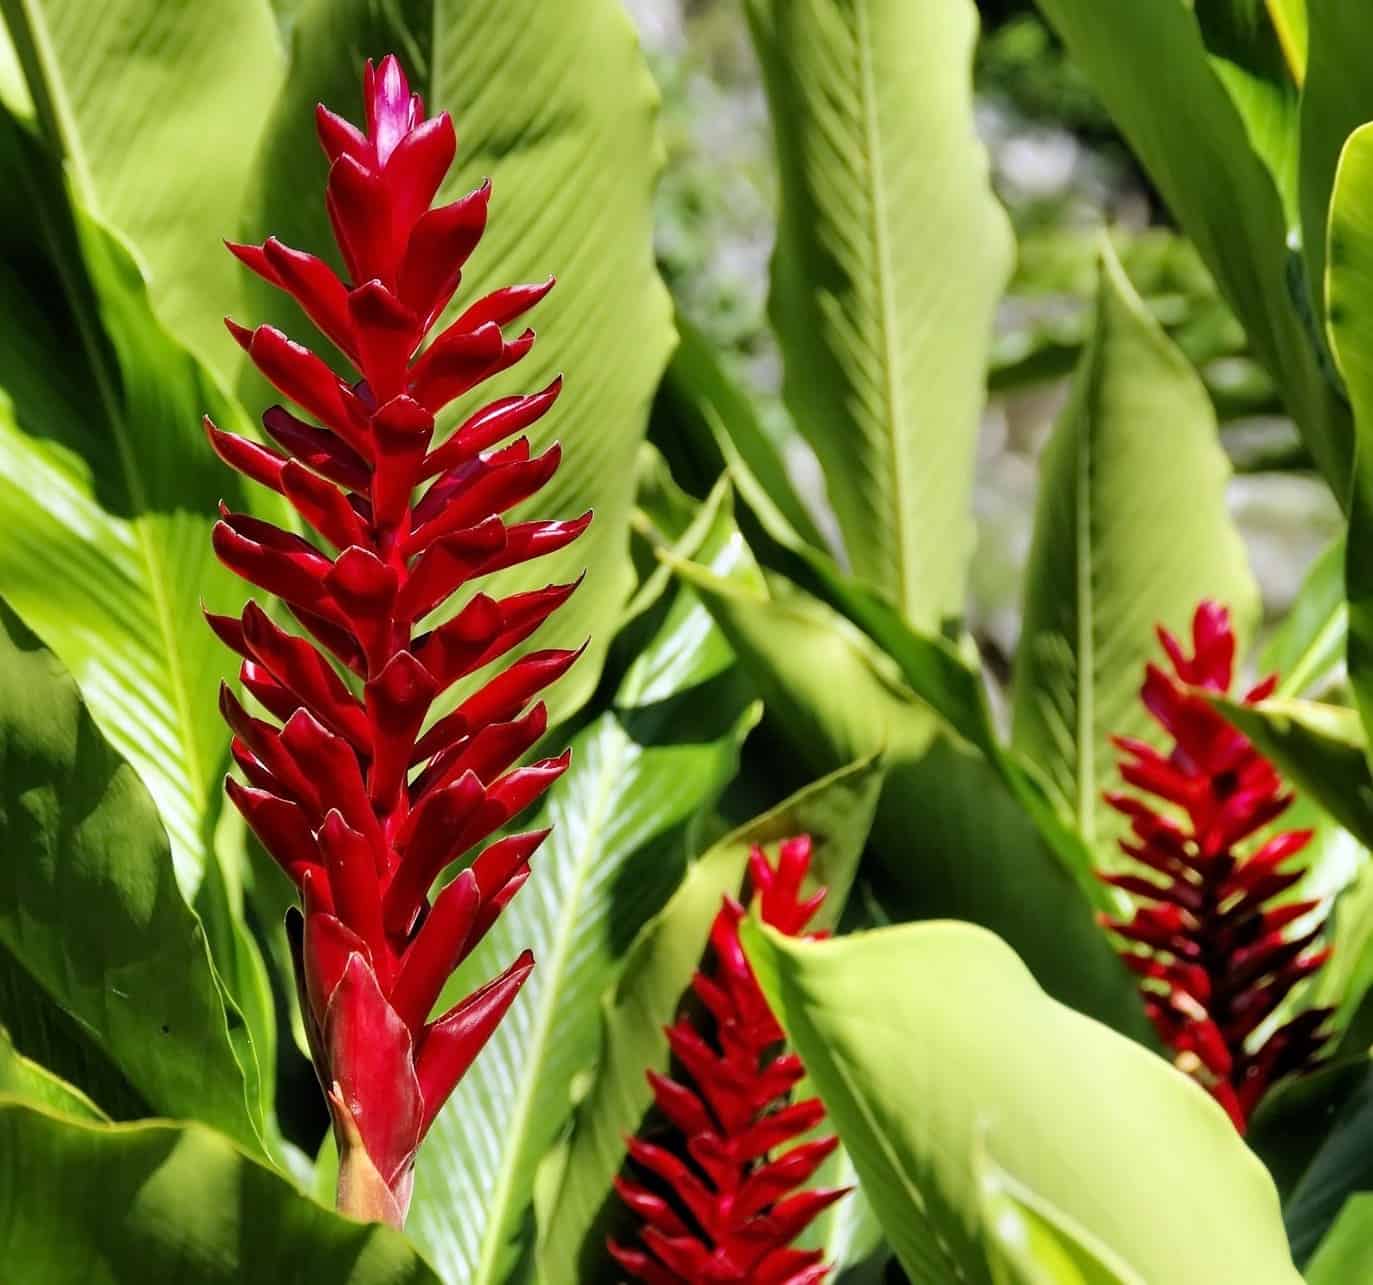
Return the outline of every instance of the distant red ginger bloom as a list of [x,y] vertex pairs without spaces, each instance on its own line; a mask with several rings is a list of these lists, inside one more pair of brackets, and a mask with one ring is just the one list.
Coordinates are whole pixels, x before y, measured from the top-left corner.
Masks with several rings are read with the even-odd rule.
[[[1224,1107],[1241,1133],[1267,1090],[1280,1078],[1312,1069],[1327,1038],[1328,1008],[1307,1008],[1252,1047],[1254,1034],[1299,982],[1317,972],[1331,952],[1315,947],[1325,924],[1308,925],[1292,936],[1292,926],[1318,908],[1316,899],[1272,905],[1306,873],[1289,863],[1313,837],[1310,830],[1280,832],[1253,848],[1250,842],[1288,807],[1293,798],[1270,763],[1210,705],[1203,692],[1230,692],[1236,643],[1225,608],[1208,600],[1193,615],[1191,656],[1166,629],[1158,634],[1175,672],[1147,664],[1142,701],[1175,743],[1166,756],[1133,737],[1112,738],[1122,753],[1121,773],[1126,782],[1166,804],[1164,811],[1134,793],[1107,793],[1106,800],[1131,821],[1131,832],[1120,847],[1149,874],[1104,874],[1104,881],[1132,895],[1138,904],[1130,921],[1104,920],[1129,946],[1122,958],[1141,978],[1147,1012],[1164,1043]],[[1247,692],[1242,700],[1251,705],[1270,696],[1278,680],[1274,674]]]
[[[629,1139],[629,1155],[645,1180],[616,1178],[616,1191],[643,1224],[640,1249],[609,1241],[609,1252],[630,1276],[649,1285],[713,1285],[749,1281],[755,1285],[818,1285],[828,1274],[821,1252],[791,1249],[792,1240],[823,1210],[845,1194],[845,1189],[800,1190],[838,1144],[831,1136],[778,1150],[819,1125],[826,1114],[818,1098],[788,1104],[785,1100],[805,1072],[798,1056],[780,1051],[783,1033],[771,1012],[741,946],[738,929],[746,910],[729,897],[711,927],[712,968],[696,973],[691,987],[714,1023],[714,1044],[684,1014],[666,1033],[687,1082],[647,1072],[657,1106],[682,1137],[690,1163],[665,1147],[639,1138]],[[799,894],[811,860],[811,840],[804,836],[782,842],[776,868],[756,846],[749,855],[750,878],[763,921],[787,935],[801,935],[825,898],[823,888],[804,901]]]
[[[330,163],[325,201],[351,285],[320,259],[275,241],[229,247],[250,269],[291,295],[361,377],[351,383],[274,327],[227,326],[262,373],[316,422],[274,405],[262,418],[277,451],[206,425],[212,446],[229,465],[283,496],[335,557],[313,542],[249,516],[223,511],[212,538],[220,560],[254,586],[278,597],[312,641],[284,629],[251,600],[238,618],[210,615],[215,633],[242,658],[242,685],[282,726],[251,716],[226,686],[220,699],[246,785],[227,781],[228,796],[302,892],[305,919],[297,946],[303,1009],[317,1073],[329,1096],[341,1158],[339,1208],[400,1225],[410,1202],[416,1149],[440,1108],[514,999],[534,962],[526,951],[503,973],[433,1022],[427,1020],[443,986],[529,876],[531,856],[547,832],[511,834],[484,847],[431,903],[428,892],[440,873],[525,809],[567,768],[567,755],[512,767],[544,735],[548,714],[535,695],[569,668],[578,651],[537,650],[510,664],[422,732],[433,705],[445,691],[525,641],[576,589],[574,582],[495,599],[479,591],[432,629],[420,623],[473,578],[559,550],[578,536],[590,520],[504,522],[502,514],[543,487],[559,465],[559,448],[534,457],[522,432],[551,407],[561,385],[485,405],[436,445],[435,413],[526,355],[532,330],[507,341],[501,329],[541,299],[553,282],[501,289],[474,302],[420,350],[453,295],[486,224],[489,185],[451,204],[429,208],[454,157],[457,137],[447,112],[427,118],[394,56],[365,74],[366,134],[320,105],[317,130]],[[362,700],[340,679],[329,657],[357,678]]]

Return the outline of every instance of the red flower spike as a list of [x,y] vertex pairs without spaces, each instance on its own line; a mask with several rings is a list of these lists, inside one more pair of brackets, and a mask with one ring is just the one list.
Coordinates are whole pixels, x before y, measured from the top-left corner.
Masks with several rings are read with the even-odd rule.
[[[685,1073],[680,1081],[649,1071],[647,1076],[656,1104],[681,1141],[672,1149],[637,1138],[628,1139],[629,1157],[642,1180],[618,1177],[615,1189],[642,1225],[639,1248],[608,1241],[609,1252],[628,1276],[649,1285],[723,1285],[729,1281],[771,1285],[818,1285],[828,1274],[819,1252],[791,1250],[790,1243],[821,1211],[846,1194],[844,1189],[801,1190],[838,1144],[831,1136],[786,1147],[821,1124],[825,1111],[817,1098],[791,1104],[785,1099],[803,1073],[799,1060],[778,1050],[782,1035],[742,950],[738,933],[745,909],[728,897],[711,927],[713,966],[693,978],[693,990],[713,1024],[713,1043],[685,1016],[667,1030],[670,1047]],[[776,867],[757,846],[749,854],[750,881],[763,921],[787,935],[800,936],[823,900],[823,890],[805,901],[800,894],[811,861],[811,840],[805,835],[782,842]]]
[[[1324,1028],[1331,1009],[1308,1008],[1255,1045],[1251,1035],[1299,982],[1319,969],[1329,952],[1312,949],[1325,925],[1291,936],[1287,927],[1317,909],[1317,901],[1268,905],[1302,878],[1304,870],[1286,866],[1310,842],[1311,831],[1284,831],[1255,846],[1253,836],[1279,816],[1292,800],[1272,765],[1209,704],[1205,693],[1230,693],[1236,644],[1225,607],[1204,601],[1193,616],[1191,655],[1166,629],[1158,632],[1173,672],[1148,664],[1141,699],[1174,742],[1166,756],[1134,738],[1115,737],[1125,781],[1164,803],[1165,812],[1138,795],[1107,792],[1105,801],[1130,820],[1131,833],[1119,846],[1147,873],[1102,875],[1103,882],[1129,893],[1137,903],[1131,919],[1102,921],[1126,943],[1122,959],[1139,977],[1148,1015],[1179,1065],[1215,1095],[1242,1134],[1258,1103],[1277,1079],[1314,1069],[1330,1033]],[[1274,690],[1272,677],[1245,694],[1245,703],[1256,703]]]
[[[502,330],[539,302],[553,283],[511,286],[472,301],[441,334],[431,334],[487,224],[490,185],[453,204],[429,209],[455,154],[456,136],[447,113],[428,118],[394,56],[364,73],[365,132],[321,106],[315,120],[330,167],[325,201],[351,280],[341,280],[323,260],[275,240],[228,248],[248,268],[292,297],[352,368],[345,374],[274,327],[226,324],[256,366],[298,409],[272,406],[262,419],[277,450],[204,425],[211,447],[229,466],[288,500],[313,534],[308,539],[224,510],[212,536],[220,560],[249,583],[284,600],[288,612],[270,614],[250,599],[238,618],[206,614],[213,631],[243,659],[242,685],[282,726],[252,716],[226,688],[220,703],[247,786],[230,779],[227,794],[303,894],[303,920],[292,928],[302,1004],[318,1077],[328,1096],[341,1156],[340,1209],[400,1225],[408,1208],[416,1149],[436,1114],[509,1007],[534,964],[529,953],[444,1015],[428,1020],[446,981],[529,877],[531,858],[547,831],[510,835],[478,847],[539,797],[568,765],[566,755],[519,769],[515,764],[547,730],[547,712],[535,696],[573,663],[581,651],[538,651],[505,666],[443,720],[431,716],[440,694],[533,635],[579,584],[554,585],[498,600],[473,588],[475,578],[561,549],[581,534],[590,518],[507,525],[502,514],[544,488],[561,461],[557,445],[536,456],[519,436],[550,409],[562,384],[472,409],[445,442],[434,443],[434,413],[524,355],[534,336],[527,330],[507,339]],[[465,858],[469,868],[430,901],[432,886],[446,865]],[[420,628],[423,618],[467,587],[468,595],[436,627]],[[357,676],[353,689],[342,681],[334,660]],[[282,627],[292,616],[308,636]]]

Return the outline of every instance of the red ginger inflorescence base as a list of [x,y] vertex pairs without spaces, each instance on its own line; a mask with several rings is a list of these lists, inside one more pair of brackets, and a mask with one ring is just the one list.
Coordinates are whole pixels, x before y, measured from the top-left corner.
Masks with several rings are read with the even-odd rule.
[[550,409],[561,385],[485,405],[436,444],[434,415],[530,350],[532,331],[507,339],[502,330],[543,297],[553,282],[504,288],[477,300],[426,344],[485,228],[490,187],[430,209],[455,154],[456,136],[448,114],[428,117],[393,56],[365,73],[366,133],[320,105],[317,130],[330,164],[325,200],[349,281],[342,281],[323,260],[275,241],[229,247],[254,272],[289,293],[359,375],[345,382],[322,359],[270,326],[228,328],[263,374],[310,418],[273,405],[262,420],[278,451],[205,425],[213,448],[233,468],[283,496],[318,538],[310,541],[251,517],[224,511],[212,537],[220,560],[252,585],[279,598],[305,636],[284,628],[253,600],[238,618],[210,615],[215,633],[242,658],[242,685],[281,725],[252,716],[226,687],[221,702],[245,785],[229,779],[226,790],[257,836],[300,888],[305,915],[295,924],[302,1003],[317,1072],[328,1094],[341,1155],[340,1208],[400,1225],[409,1205],[416,1149],[440,1108],[514,999],[534,962],[526,951],[504,972],[436,1020],[428,1020],[443,985],[525,881],[544,832],[511,834],[487,845],[430,903],[429,890],[445,867],[476,848],[535,800],[567,768],[567,755],[514,768],[547,728],[539,692],[569,669],[578,651],[533,651],[508,665],[423,731],[443,692],[528,639],[577,587],[573,582],[495,599],[478,591],[431,629],[421,622],[475,578],[563,548],[590,520],[504,522],[502,514],[543,487],[560,463],[557,445],[535,457],[521,432]]
[[[680,1135],[689,1161],[663,1146],[637,1138],[629,1140],[629,1155],[645,1179],[616,1178],[616,1191],[643,1224],[640,1249],[609,1241],[610,1252],[629,1276],[652,1285],[700,1285],[747,1281],[757,1285],[816,1285],[829,1274],[820,1252],[791,1249],[792,1240],[823,1210],[845,1194],[845,1189],[800,1190],[838,1144],[831,1136],[780,1149],[821,1124],[825,1112],[819,1100],[785,1101],[805,1072],[798,1056],[780,1050],[784,1034],[770,1011],[741,946],[738,927],[746,911],[738,902],[728,898],[711,928],[712,967],[695,975],[691,987],[714,1026],[713,1044],[685,1014],[666,1031],[672,1052],[685,1073],[679,1081],[648,1072],[657,1107]],[[776,868],[756,846],[749,855],[750,879],[763,921],[787,935],[801,935],[825,898],[823,888],[805,900],[800,896],[811,858],[811,840],[804,836],[782,842]]]
[[[1297,984],[1320,969],[1330,950],[1315,948],[1325,924],[1312,921],[1319,901],[1273,902],[1304,877],[1304,868],[1289,863],[1313,837],[1305,830],[1279,833],[1256,845],[1255,837],[1292,802],[1274,768],[1247,739],[1213,709],[1203,693],[1230,692],[1236,643],[1225,608],[1203,601],[1193,616],[1191,656],[1166,629],[1158,632],[1174,673],[1149,663],[1142,691],[1144,705],[1175,742],[1166,756],[1136,738],[1116,737],[1124,781],[1163,802],[1163,809],[1134,793],[1107,793],[1107,801],[1130,820],[1131,832],[1120,846],[1147,874],[1105,874],[1104,881],[1128,893],[1139,902],[1130,921],[1105,921],[1128,945],[1122,958],[1140,978],[1148,1015],[1179,1064],[1210,1090],[1242,1133],[1266,1091],[1280,1078],[1312,1069],[1329,1034],[1323,1029],[1331,1009],[1307,1008],[1254,1045],[1255,1034]],[[1271,676],[1243,696],[1254,704],[1272,694],[1277,676]]]

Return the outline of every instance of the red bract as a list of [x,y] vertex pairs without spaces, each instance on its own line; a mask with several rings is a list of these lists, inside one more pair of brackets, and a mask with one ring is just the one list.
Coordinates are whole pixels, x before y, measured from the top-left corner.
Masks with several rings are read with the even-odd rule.
[[[1311,1069],[1328,1036],[1323,1027],[1331,1009],[1308,1008],[1255,1044],[1255,1034],[1297,983],[1319,969],[1330,951],[1313,949],[1325,925],[1311,922],[1317,900],[1272,904],[1305,874],[1290,861],[1311,839],[1311,831],[1281,832],[1260,843],[1256,836],[1285,810],[1292,799],[1271,764],[1209,704],[1202,692],[1229,693],[1236,645],[1225,608],[1203,601],[1194,614],[1191,656],[1165,629],[1158,632],[1175,673],[1149,663],[1142,692],[1143,703],[1175,743],[1166,756],[1132,737],[1113,738],[1122,753],[1121,774],[1129,784],[1163,802],[1163,810],[1135,794],[1107,793],[1107,801],[1131,820],[1131,833],[1120,846],[1146,873],[1102,876],[1140,902],[1130,921],[1104,921],[1131,945],[1122,958],[1140,978],[1149,1016],[1180,1067],[1189,1070],[1223,1105],[1241,1132],[1267,1088],[1283,1076]],[[1243,700],[1254,704],[1273,692],[1275,675],[1247,692]]]
[[[668,1148],[638,1138],[629,1140],[629,1153],[645,1181],[616,1178],[616,1190],[643,1223],[640,1249],[609,1242],[610,1252],[631,1277],[655,1285],[751,1282],[755,1285],[814,1285],[828,1275],[820,1251],[793,1250],[790,1243],[818,1213],[845,1194],[843,1189],[800,1190],[838,1143],[832,1136],[781,1149],[785,1144],[819,1125],[825,1113],[817,1098],[789,1104],[785,1099],[805,1073],[799,1058],[778,1049],[784,1035],[769,1009],[740,944],[738,929],[745,910],[728,898],[712,926],[713,967],[694,976],[692,989],[714,1024],[713,1044],[685,1015],[666,1031],[672,1052],[684,1070],[684,1081],[647,1073],[657,1106],[682,1137],[689,1162]],[[763,921],[788,935],[800,935],[825,898],[823,889],[804,901],[799,895],[812,856],[810,838],[802,836],[782,843],[776,869],[756,846],[750,854],[750,876]]]
[[242,657],[242,685],[282,726],[252,716],[226,687],[221,702],[246,785],[230,779],[228,795],[303,894],[300,988],[317,1071],[329,1094],[343,1165],[340,1207],[400,1223],[408,1206],[416,1149],[439,1109],[506,1011],[533,965],[529,954],[434,1022],[427,1020],[444,983],[523,884],[543,832],[515,834],[491,843],[430,903],[429,890],[446,866],[470,853],[535,800],[567,768],[567,755],[513,767],[543,734],[548,718],[536,695],[570,667],[578,651],[535,650],[506,667],[422,731],[442,694],[528,639],[577,587],[565,583],[497,599],[477,591],[433,628],[424,619],[475,578],[561,548],[578,536],[590,520],[505,522],[502,515],[545,485],[559,464],[558,446],[535,456],[522,432],[551,407],[561,387],[499,400],[472,413],[438,445],[435,414],[530,350],[531,330],[507,340],[502,329],[542,298],[551,284],[511,286],[475,301],[425,345],[425,338],[452,297],[486,223],[489,186],[448,205],[429,208],[455,154],[455,132],[447,112],[429,119],[393,56],[365,75],[366,133],[320,106],[317,130],[331,164],[325,198],[349,282],[320,259],[275,241],[229,247],[248,267],[293,297],[360,376],[342,380],[324,360],[271,326],[228,327],[259,369],[307,418],[277,405],[262,416],[277,451],[206,425],[212,446],[229,465],[285,497],[317,539],[308,539],[226,510],[212,535],[220,559],[248,582],[277,597],[309,640],[249,601],[239,618],[211,616],[214,631]]

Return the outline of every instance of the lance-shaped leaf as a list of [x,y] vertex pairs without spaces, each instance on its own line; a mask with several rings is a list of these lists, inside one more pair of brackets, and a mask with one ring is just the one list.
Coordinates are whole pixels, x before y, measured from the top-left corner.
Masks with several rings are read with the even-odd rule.
[[49,1000],[74,1018],[82,1034],[157,1113],[203,1120],[250,1147],[260,1147],[255,1063],[238,1011],[227,1005],[214,976],[203,930],[177,892],[166,838],[151,798],[130,766],[106,743],[59,663],[7,608],[0,606],[0,846],[6,854],[6,879],[0,883],[0,943]]
[[710,930],[725,895],[740,895],[751,844],[770,845],[803,832],[813,836],[813,877],[832,889],[823,910],[823,928],[835,923],[861,855],[882,781],[881,761],[870,758],[830,774],[719,841],[692,864],[678,889],[656,917],[642,927],[627,956],[620,980],[600,1001],[602,1054],[593,1078],[574,1115],[569,1139],[550,1161],[538,1204],[540,1233],[539,1260],[547,1279],[554,1279],[572,1263],[582,1279],[600,1279],[616,1270],[604,1247],[607,1230],[629,1220],[610,1183],[625,1162],[625,1136],[635,1134],[654,1100],[644,1072],[669,1070],[669,1050],[663,1027],[673,1021],[705,952]]
[[263,0],[244,0],[230,4],[166,4],[156,0],[114,0],[95,11],[81,0],[6,0],[0,5],[45,139],[64,162],[77,196],[90,211],[117,231],[147,271],[153,307],[159,319],[225,378],[238,366],[240,355],[219,322],[238,298],[240,277],[226,255],[213,253],[240,205],[284,61],[269,5]]
[[[356,101],[357,50],[399,50],[429,113],[450,111],[461,139],[459,159],[435,200],[449,203],[491,178],[491,223],[468,265],[451,309],[459,312],[497,285],[558,277],[557,287],[529,316],[542,339],[516,368],[485,387],[499,393],[537,391],[564,370],[568,379],[556,407],[529,431],[534,454],[557,438],[568,446],[566,460],[538,499],[539,515],[571,518],[593,508],[596,520],[574,547],[488,583],[492,596],[575,579],[588,565],[596,570],[531,646],[578,647],[590,636],[591,648],[550,699],[554,724],[589,696],[633,578],[625,544],[634,493],[636,454],[672,338],[669,302],[652,260],[651,194],[661,158],[656,132],[657,96],[628,19],[617,0],[577,0],[551,7],[539,0],[516,0],[493,9],[456,0],[378,6],[367,0],[306,0],[295,17],[289,74],[275,107],[243,235],[253,241],[271,232],[288,244],[324,256],[330,252],[330,229],[322,203],[299,200],[301,187],[322,188],[328,166],[315,136],[313,106],[324,100],[346,113]],[[300,334],[300,313],[264,284],[252,310]]]
[[805,1063],[850,1153],[895,1251],[913,1281],[963,1280],[982,1285],[994,1280],[987,1264],[975,1148],[981,1142],[1003,1167],[1145,1281],[1241,1280],[1259,1285],[1297,1285],[1272,1181],[1210,1097],[1160,1058],[1045,996],[1013,953],[990,933],[966,924],[905,925],[816,943],[792,943],[751,921],[745,928],[746,948],[774,1010]]
[[1285,405],[1298,423],[1309,450],[1342,503],[1345,499],[1352,455],[1352,433],[1347,412],[1321,367],[1316,329],[1294,305],[1286,233],[1287,222],[1278,184],[1251,138],[1247,122],[1203,38],[1199,7],[1180,0],[1141,0],[1137,3],[1104,6],[1092,0],[1040,0],[1039,7],[1058,33],[1186,233],[1191,237],[1225,298],[1243,324],[1256,357],[1276,379]]
[[781,180],[781,214],[774,260],[770,311],[785,358],[785,400],[819,458],[854,573],[885,591],[914,623],[928,628],[961,611],[967,562],[972,547],[971,483],[993,309],[1010,269],[1007,223],[989,189],[986,158],[973,130],[970,62],[977,12],[966,0],[936,6],[896,0],[750,0],[747,9],[770,103]]
[[238,483],[215,461],[199,426],[205,411],[239,424],[242,413],[219,392],[209,374],[158,325],[134,259],[114,237],[68,205],[63,183],[51,160],[9,114],[0,113],[0,155],[12,180],[0,195],[6,233],[0,243],[0,302],[10,323],[0,354],[0,544],[0,592],[71,670],[106,735],[137,770],[154,796],[171,840],[179,883],[189,900],[199,887],[209,855],[226,746],[215,715],[218,687],[236,667],[200,619],[200,603],[221,611],[242,600],[231,575],[217,564],[208,540],[219,500],[240,501]]
[[52,1283],[181,1282],[185,1285],[227,1285],[247,1281],[329,1280],[334,1285],[439,1285],[439,1279],[399,1234],[376,1224],[364,1225],[336,1215],[295,1190],[284,1177],[247,1157],[223,1135],[197,1124],[102,1125],[65,1119],[9,1098],[0,1098],[0,1224],[6,1228],[5,1269],[14,1280]]
[[1100,796],[1116,782],[1111,735],[1143,733],[1150,717],[1137,697],[1146,662],[1159,654],[1155,626],[1185,632],[1197,603],[1209,597],[1227,605],[1243,636],[1258,617],[1258,591],[1224,500],[1230,468],[1218,440],[1211,400],[1191,366],[1147,313],[1108,246],[1102,247],[1095,332],[1078,367],[1069,401],[1043,454],[1034,533],[1026,579],[1022,634],[1015,669],[1013,746],[1045,772],[1058,799],[1102,864],[1113,864],[1111,839],[1120,832],[1119,821]]

